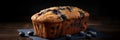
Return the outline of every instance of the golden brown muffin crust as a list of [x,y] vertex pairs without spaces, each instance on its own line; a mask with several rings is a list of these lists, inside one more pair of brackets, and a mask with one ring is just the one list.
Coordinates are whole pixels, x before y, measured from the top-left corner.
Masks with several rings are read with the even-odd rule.
[[86,13],[81,9],[76,7],[70,6],[61,6],[57,7],[52,7],[44,9],[37,13],[32,16],[31,18],[33,21],[44,22],[60,22],[67,19],[76,19],[82,17],[82,14],[80,13]]

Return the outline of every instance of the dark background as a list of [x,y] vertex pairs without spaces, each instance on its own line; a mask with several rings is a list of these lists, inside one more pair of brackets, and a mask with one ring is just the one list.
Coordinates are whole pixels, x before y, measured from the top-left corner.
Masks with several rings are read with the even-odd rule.
[[117,11],[113,9],[117,9],[118,5],[117,7],[117,3],[114,3],[114,1],[110,2],[112,1],[107,1],[93,0],[71,0],[67,1],[63,0],[65,1],[61,0],[55,0],[57,1],[53,0],[3,0],[5,1],[0,1],[0,5],[1,3],[0,8],[1,12],[0,13],[0,20],[1,22],[5,22],[9,21],[8,22],[15,21],[19,22],[17,21],[25,21],[26,20],[31,21],[30,17],[34,14],[45,8],[51,7],[54,6],[66,6],[64,5],[69,6],[75,6],[83,9],[84,10],[89,12],[91,16],[89,16],[93,19],[95,19],[97,17],[107,17],[113,19],[118,20],[118,16],[119,16],[117,12],[116,14]]
[[[83,9],[83,10],[88,11],[90,13],[90,20],[92,20],[92,21],[90,21],[91,23],[96,23],[99,22],[102,23],[103,25],[100,26],[98,25],[97,27],[98,27],[99,30],[106,32],[108,34],[112,35],[114,38],[119,38],[120,30],[119,30],[120,27],[119,27],[120,25],[119,24],[120,24],[120,21],[119,21],[120,19],[119,18],[120,17],[119,15],[119,1],[118,2],[114,0],[104,1],[103,0],[69,0],[68,2],[67,0],[2,0],[2,1],[0,1],[0,23],[3,23],[3,24],[1,24],[1,30],[6,30],[6,31],[10,31],[8,29],[15,29],[16,28],[16,29],[20,27],[17,27],[17,26],[20,26],[16,24],[17,26],[15,26],[15,28],[14,28],[14,26],[11,26],[11,28],[9,27],[11,25],[11,23],[13,23],[13,25],[14,25],[14,22],[28,22],[31,23],[31,17],[34,14],[40,11],[41,10],[49,7],[53,7],[53,6],[75,6]],[[10,24],[10,25],[5,26],[4,24],[7,24],[6,22],[10,22],[10,23],[7,23]],[[5,33],[7,34],[8,33],[3,31],[3,35]],[[102,29],[106,29],[106,30],[102,30]],[[3,39],[6,39],[6,38],[3,38]],[[8,29],[6,27],[8,27]],[[13,30],[10,30],[13,31]],[[14,39],[14,36],[13,39]],[[18,23],[19,24],[19,23]],[[3,26],[4,25],[4,26]],[[99,27],[98,26],[99,26]],[[24,27],[23,27],[24,28]],[[4,29],[3,28],[4,28]],[[5,28],[6,28],[6,29]],[[15,32],[16,33],[16,32]],[[11,33],[12,34],[12,33]],[[1,36],[2,37],[2,36]],[[16,37],[16,36],[15,37]],[[9,38],[9,37],[8,37]]]

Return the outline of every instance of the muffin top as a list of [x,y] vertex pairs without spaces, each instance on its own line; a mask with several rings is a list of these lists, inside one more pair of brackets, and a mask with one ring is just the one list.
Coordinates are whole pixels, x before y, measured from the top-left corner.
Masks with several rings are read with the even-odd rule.
[[61,22],[65,20],[75,19],[84,17],[84,13],[86,12],[81,9],[76,7],[70,6],[60,6],[58,7],[52,7],[44,9],[39,12],[35,14],[31,17],[32,21],[43,22]]

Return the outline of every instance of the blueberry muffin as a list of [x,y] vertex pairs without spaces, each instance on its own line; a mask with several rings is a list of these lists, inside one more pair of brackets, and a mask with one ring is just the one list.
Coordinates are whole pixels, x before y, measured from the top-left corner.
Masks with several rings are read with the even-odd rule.
[[61,36],[65,36],[67,34],[72,34],[70,35],[78,33],[81,31],[85,31],[87,27],[87,22],[89,17],[89,13],[85,11],[84,11],[81,9],[76,7],[70,6],[59,6],[57,7],[52,7],[44,9],[37,13],[32,16],[31,18],[33,25],[34,31],[36,35],[41,37],[44,38],[56,38]]

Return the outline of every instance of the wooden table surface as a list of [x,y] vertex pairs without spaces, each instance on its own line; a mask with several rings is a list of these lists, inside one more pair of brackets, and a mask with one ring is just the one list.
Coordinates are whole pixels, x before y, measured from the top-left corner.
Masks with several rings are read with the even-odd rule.
[[[27,22],[23,21],[24,22],[1,22],[0,25],[0,40],[31,40],[31,39],[26,37],[22,37],[18,36],[18,32],[17,29],[22,29],[26,28],[24,29],[28,28],[32,28],[32,23],[31,22]],[[120,31],[119,22],[120,24],[119,20],[115,20],[110,18],[102,18],[98,19],[95,19],[89,20],[89,27],[90,25],[94,26],[94,28],[108,35],[112,36],[112,38],[99,38],[101,39],[96,38],[90,39],[93,40],[97,40],[95,39],[99,40],[103,39],[101,40],[105,39],[103,40],[109,39],[118,38],[119,36]],[[79,39],[78,38],[78,40],[79,40]]]

